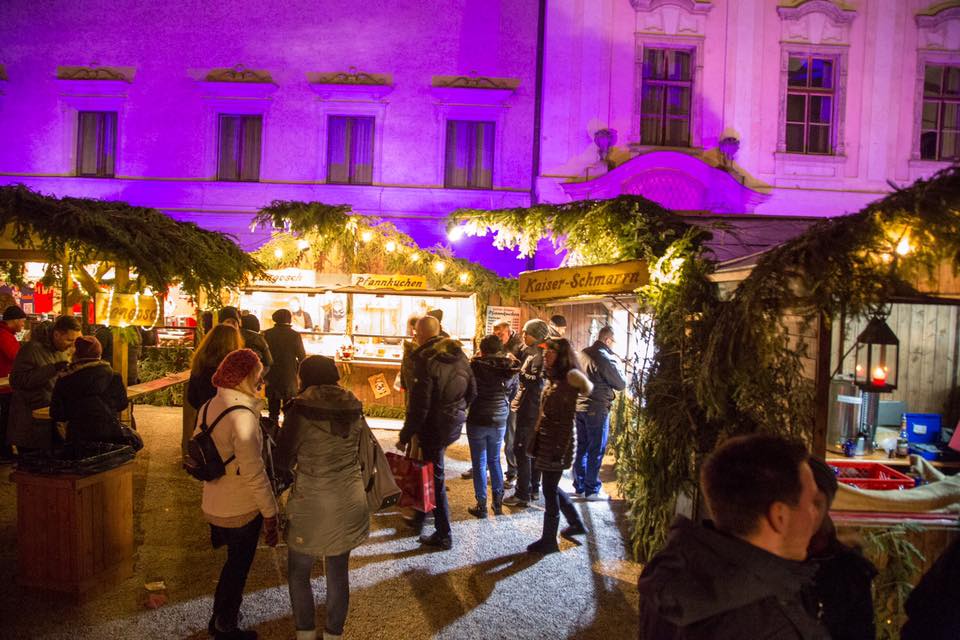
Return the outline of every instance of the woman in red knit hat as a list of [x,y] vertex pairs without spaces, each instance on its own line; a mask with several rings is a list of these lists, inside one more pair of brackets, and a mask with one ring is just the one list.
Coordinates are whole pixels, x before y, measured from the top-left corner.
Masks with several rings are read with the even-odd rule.
[[256,353],[249,349],[240,349],[227,354],[211,378],[217,394],[198,410],[197,430],[201,424],[212,425],[222,414],[222,418],[210,433],[221,459],[225,462],[225,475],[203,483],[202,510],[211,530],[211,541],[214,548],[227,545],[227,559],[218,581],[208,630],[217,639],[244,640],[256,638],[256,632],[238,629],[238,618],[245,582],[255,553],[260,532],[263,527],[266,545],[275,546],[278,538],[276,501],[265,469],[262,454],[263,442],[259,424],[262,402],[257,396],[263,368]]

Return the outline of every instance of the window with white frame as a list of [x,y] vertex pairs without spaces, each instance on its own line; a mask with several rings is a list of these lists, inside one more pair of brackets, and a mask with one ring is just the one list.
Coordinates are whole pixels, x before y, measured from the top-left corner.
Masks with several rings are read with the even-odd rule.
[[920,157],[925,160],[948,161],[960,161],[960,65],[936,64],[924,64],[921,126],[920,133]]
[[809,55],[791,54],[788,61],[785,124],[785,150],[789,153],[829,155],[835,153],[833,144],[836,108],[836,61],[833,57],[814,54]]
[[230,115],[220,114],[218,118],[218,181],[258,181],[260,176],[262,123],[262,115]]
[[117,133],[117,112],[111,111],[78,111],[77,142],[77,161],[76,172],[78,176],[95,177],[115,177],[115,164]]
[[448,120],[446,134],[445,166],[444,185],[449,188],[491,189],[493,184],[494,147],[495,141],[495,123],[482,121]]
[[339,184],[355,184],[368,185],[373,183],[374,135],[375,118],[370,117],[330,115],[327,121],[327,182]]
[[691,145],[691,109],[693,94],[693,51],[689,50],[650,47],[644,47],[643,52],[641,79],[640,120],[640,143],[648,145],[686,147]]

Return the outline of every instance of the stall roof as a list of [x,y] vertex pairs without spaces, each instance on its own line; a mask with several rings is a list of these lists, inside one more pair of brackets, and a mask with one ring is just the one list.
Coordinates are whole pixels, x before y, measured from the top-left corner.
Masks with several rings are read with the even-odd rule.
[[821,222],[826,218],[810,216],[767,216],[752,214],[683,214],[684,219],[691,224],[709,228],[714,237],[706,243],[707,250],[718,265],[734,264],[738,261],[745,260],[744,266],[752,266],[761,254],[800,235],[816,223]]

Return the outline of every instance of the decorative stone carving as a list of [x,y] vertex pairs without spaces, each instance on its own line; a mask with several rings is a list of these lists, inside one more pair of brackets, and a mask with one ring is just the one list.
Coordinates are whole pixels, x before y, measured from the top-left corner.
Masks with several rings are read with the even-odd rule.
[[205,81],[210,82],[254,83],[268,83],[272,85],[273,81],[269,72],[248,69],[239,64],[231,68],[219,68],[211,70],[206,76]]
[[833,45],[849,45],[849,29],[857,13],[850,9],[843,9],[828,0],[805,0],[807,1],[790,7],[780,6],[777,10],[781,20],[781,41]]
[[802,20],[805,16],[815,13],[825,14],[834,22],[840,24],[848,24],[852,22],[855,16],[855,9],[850,5],[844,2],[835,3],[828,0],[794,0],[790,2],[782,2],[777,11],[781,18],[787,20]]
[[76,80],[85,81],[89,80],[106,81],[120,81],[129,83],[133,81],[122,70],[111,67],[106,67],[92,66],[88,67],[70,66],[57,67],[57,78],[61,80]]
[[476,76],[433,76],[432,81],[432,87],[449,88],[480,89],[485,90],[507,90],[514,91],[519,85],[519,79],[507,78],[499,78]]
[[691,13],[706,14],[712,9],[712,4],[711,0],[630,0],[633,7],[637,12],[647,11],[651,11],[667,5],[671,5],[679,7]]
[[308,75],[309,81],[313,84],[350,85],[373,86],[386,86],[391,85],[391,77],[386,74],[371,74],[359,71],[352,66],[345,72],[313,73]]
[[918,27],[919,40],[918,45],[921,50],[927,49],[931,50],[954,51],[960,50],[960,1],[953,2],[939,3],[917,14],[915,19]]

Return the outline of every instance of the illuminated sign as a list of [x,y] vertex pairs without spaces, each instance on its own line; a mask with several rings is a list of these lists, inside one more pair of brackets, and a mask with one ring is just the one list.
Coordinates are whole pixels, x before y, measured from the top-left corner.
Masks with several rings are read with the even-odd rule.
[[585,266],[523,272],[519,276],[520,300],[527,302],[536,302],[569,298],[584,295],[603,295],[632,292],[648,283],[649,275],[647,263],[641,259],[614,264]]
[[427,281],[425,276],[389,275],[357,274],[352,274],[351,285],[358,288],[375,290],[384,289],[388,289],[405,291],[410,290],[427,290]]

